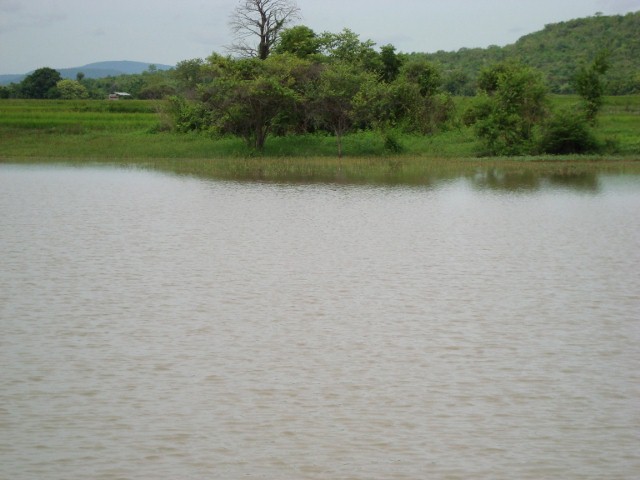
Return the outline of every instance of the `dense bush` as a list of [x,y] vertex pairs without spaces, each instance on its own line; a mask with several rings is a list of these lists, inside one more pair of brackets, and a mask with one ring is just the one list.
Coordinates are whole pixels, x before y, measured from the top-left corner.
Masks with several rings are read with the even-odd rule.
[[521,64],[508,62],[497,64],[481,72],[479,85],[483,91],[464,117],[468,124],[474,124],[477,136],[483,141],[488,155],[518,155],[532,153],[535,141],[534,134],[538,126],[544,122],[547,112],[547,104],[546,87],[539,72]]
[[176,96],[172,96],[167,101],[166,113],[172,118],[175,130],[181,133],[185,133],[193,131],[202,131],[208,129],[211,123],[210,116],[210,112],[200,103],[185,100],[184,98]]
[[590,127],[587,119],[579,112],[572,110],[563,110],[553,115],[544,126],[539,145],[542,152],[552,154],[578,154],[596,152],[599,148],[598,143]]

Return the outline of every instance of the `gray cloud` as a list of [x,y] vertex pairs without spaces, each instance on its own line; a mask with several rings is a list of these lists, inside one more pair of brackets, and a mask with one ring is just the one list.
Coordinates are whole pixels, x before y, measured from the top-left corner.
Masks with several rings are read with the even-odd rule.
[[4,14],[9,14],[16,13],[23,9],[23,5],[15,0],[0,0],[0,11]]
[[640,10],[640,0],[599,0],[598,4],[602,10],[606,13],[617,13],[615,14],[625,13],[631,11],[636,11]]
[[[45,64],[56,66],[73,66],[113,57],[172,64],[185,59],[204,57],[215,51],[223,54],[232,37],[227,23],[231,12],[240,0],[89,0],[0,0],[0,63],[1,73],[12,73],[31,70]],[[400,52],[454,50],[513,43],[519,36],[542,29],[545,24],[593,15],[599,10],[608,15],[640,10],[640,0],[321,0],[297,0],[303,15],[301,22],[319,32],[325,31],[338,32],[347,27],[365,39],[371,39],[379,45],[392,43]]]

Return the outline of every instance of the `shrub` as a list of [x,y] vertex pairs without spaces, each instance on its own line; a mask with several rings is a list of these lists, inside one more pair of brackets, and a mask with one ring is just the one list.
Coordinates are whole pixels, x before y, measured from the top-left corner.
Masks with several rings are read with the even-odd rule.
[[599,149],[598,143],[589,125],[587,118],[579,113],[571,110],[563,110],[553,115],[545,125],[543,131],[540,141],[540,148],[542,152],[552,154],[577,154],[594,152]]
[[386,152],[393,153],[402,153],[405,149],[399,139],[397,132],[389,130],[383,133],[384,143],[384,148]]
[[174,120],[175,129],[179,132],[184,133],[192,131],[203,131],[208,129],[211,124],[211,114],[203,104],[194,102],[190,102],[181,97],[176,96],[168,97],[167,108],[167,112]]
[[544,122],[547,112],[546,87],[540,72],[521,64],[503,62],[483,71],[479,83],[481,94],[464,116],[465,123],[475,125],[476,136],[483,141],[487,153],[493,155],[518,155],[532,153],[535,142],[534,134],[538,126]]

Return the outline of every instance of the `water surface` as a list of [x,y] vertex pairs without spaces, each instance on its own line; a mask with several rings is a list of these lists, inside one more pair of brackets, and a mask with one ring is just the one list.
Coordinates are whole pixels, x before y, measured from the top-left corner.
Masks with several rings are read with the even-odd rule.
[[496,478],[633,479],[640,470],[640,177],[515,178],[485,173],[425,188],[227,183],[127,169],[0,165],[0,479],[233,479],[242,477],[276,479]]

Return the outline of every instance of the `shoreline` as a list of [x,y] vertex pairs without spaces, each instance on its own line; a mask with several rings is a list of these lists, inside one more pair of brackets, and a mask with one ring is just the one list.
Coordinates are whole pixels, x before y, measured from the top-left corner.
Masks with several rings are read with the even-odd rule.
[[0,154],[0,164],[42,165],[68,165],[77,167],[108,166],[127,168],[140,168],[176,174],[221,180],[296,183],[394,184],[403,185],[428,185],[438,181],[467,177],[490,177],[503,180],[555,178],[559,180],[606,174],[621,174],[640,175],[640,157],[627,157],[551,158],[547,157],[507,158],[446,158],[405,156],[332,158],[322,157],[290,157],[274,158],[254,157],[232,158],[122,158],[89,156],[85,158],[61,157],[10,157]]

